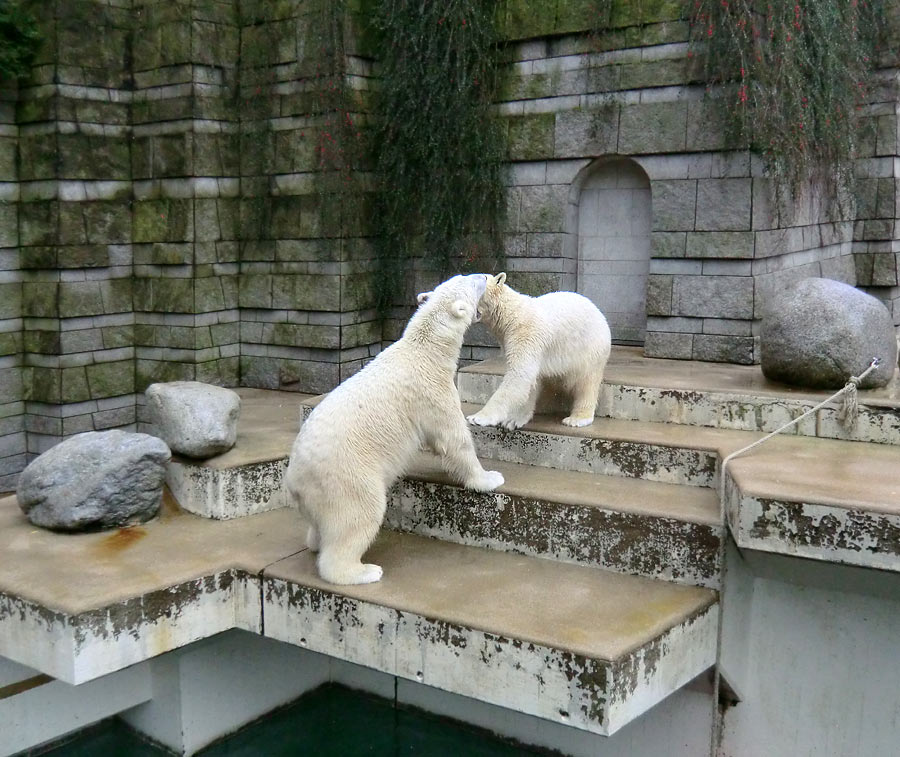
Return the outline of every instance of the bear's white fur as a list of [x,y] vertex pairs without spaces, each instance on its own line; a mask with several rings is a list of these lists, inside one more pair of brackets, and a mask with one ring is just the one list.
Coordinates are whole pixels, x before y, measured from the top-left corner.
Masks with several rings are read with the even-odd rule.
[[285,479],[286,490],[311,524],[307,538],[308,548],[319,552],[317,562],[320,577],[336,585],[377,582],[382,576],[382,567],[360,561],[378,532],[385,513],[387,490],[407,469],[414,455],[424,445],[438,453],[447,472],[467,487],[487,492],[505,483],[500,472],[484,470],[476,456],[471,433],[463,415],[454,379],[464,333],[474,319],[488,277],[483,274],[453,277],[429,293],[419,295],[420,305],[408,324],[401,339],[379,354],[373,361],[326,396],[306,420],[293,446]]
[[572,394],[573,403],[570,415],[561,420],[564,424],[577,427],[592,424],[604,372],[611,348],[611,334],[605,317],[589,299],[572,292],[554,292],[535,298],[517,292],[505,284],[506,273],[488,278],[486,290],[479,307],[483,321],[499,340],[504,352],[506,371],[501,384],[481,410],[467,418],[474,425],[518,428],[528,423],[533,416],[542,378],[561,380]]

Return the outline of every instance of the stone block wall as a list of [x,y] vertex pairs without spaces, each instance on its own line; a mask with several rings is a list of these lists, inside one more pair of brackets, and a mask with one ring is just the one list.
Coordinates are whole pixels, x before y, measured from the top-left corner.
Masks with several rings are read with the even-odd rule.
[[[612,30],[599,34],[587,33],[590,10],[562,0],[554,7],[520,2],[506,19],[505,34],[510,41],[503,93],[497,109],[507,121],[510,147],[509,204],[506,250],[510,284],[534,295],[562,288],[588,291],[578,229],[582,187],[612,158],[625,159],[640,167],[649,179],[652,212],[644,352],[649,356],[744,363],[759,362],[758,329],[768,296],[778,287],[801,276],[823,276],[865,286],[892,305],[897,295],[896,261],[897,81],[896,61],[884,60],[883,86],[877,89],[867,114],[875,120],[874,141],[857,165],[861,190],[857,223],[839,222],[814,188],[796,201],[778,200],[758,158],[747,151],[726,150],[726,128],[718,120],[689,53],[689,32],[682,3],[613,3]],[[860,274],[878,271],[875,280]],[[604,270],[598,261],[590,271]]]
[[[313,175],[320,167],[315,149],[325,141],[331,114],[320,112],[311,96],[317,73],[309,47],[320,30],[310,27],[310,4],[301,0],[56,0],[31,4],[45,38],[29,78],[17,89],[0,89],[0,491],[9,490],[27,461],[71,433],[115,427],[145,428],[142,391],[153,381],[181,380],[326,392],[380,350],[381,330],[374,308],[372,249],[368,237],[364,174],[357,192],[322,193]],[[346,29],[354,108],[349,114],[363,130],[371,63],[356,46],[358,22]]]
[[32,458],[65,436],[85,430],[135,425],[131,250],[129,95],[128,39],[131,25],[131,2],[103,3],[76,1],[42,3],[39,16],[45,40],[28,83],[20,89],[16,117],[18,128],[18,250],[22,281],[23,388],[27,455]]
[[[867,111],[871,127],[864,134],[865,140],[862,146],[863,157],[858,161],[857,175],[856,218],[853,235],[853,246],[857,285],[882,300],[891,310],[895,325],[900,325],[900,49],[895,45],[886,52],[886,67],[881,71]],[[892,8],[892,28],[900,29],[900,5]]]
[[21,258],[18,247],[18,194],[16,148],[18,133],[15,116],[15,104],[18,94],[14,88],[0,88],[0,491],[10,490],[18,473],[26,463],[25,407],[22,374],[23,351],[22,288]]
[[321,45],[325,45],[327,16],[318,5],[301,2],[241,2],[242,116],[241,148],[242,220],[241,271],[239,297],[241,312],[241,380],[243,385],[325,392],[354,372],[380,349],[381,325],[376,316],[372,271],[374,266],[368,226],[365,165],[354,168],[352,186],[345,186],[348,176],[332,175],[327,186],[316,180],[316,173],[344,159],[335,153],[355,148],[340,141],[363,139],[372,62],[361,54],[360,36],[352,22],[345,37],[346,72],[344,112],[331,111],[334,96],[321,92],[336,84],[322,67]]
[[[410,296],[384,324],[377,319],[371,219],[371,166],[354,158],[348,186],[318,181],[334,141],[335,117],[347,119],[365,140],[379,52],[366,44],[363,4],[353,3],[343,32],[346,97],[339,112],[316,96],[324,75],[316,46],[326,37],[325,4],[293,0],[33,0],[46,37],[30,78],[15,89],[0,87],[0,490],[10,489],[25,462],[69,434],[90,429],[144,427],[142,392],[150,382],[178,379],[317,392],[333,388],[399,335],[414,305]],[[602,300],[601,273],[646,278],[644,309],[635,331],[623,316],[621,338],[642,338],[650,356],[748,363],[759,362],[758,327],[770,292],[798,276],[820,275],[856,284],[886,301],[900,324],[900,132],[900,46],[887,46],[866,114],[873,126],[857,166],[856,222],[836,223],[813,189],[796,202],[778,202],[757,158],[744,150],[729,150],[689,51],[683,0],[614,0],[608,29],[595,2],[508,0],[500,7],[504,52],[503,88],[496,106],[508,135],[507,212],[503,237],[510,284],[527,293],[590,288]],[[645,202],[649,186],[649,228],[633,229],[635,250],[645,243],[650,258],[642,263],[615,249],[616,208],[602,206],[605,171],[639,181],[628,202]],[[496,342],[478,326],[467,337],[462,363],[494,355]],[[436,275],[414,261],[410,279],[416,292],[433,286]],[[891,0],[887,19],[892,39],[900,38],[900,3]],[[603,240],[587,213],[608,213]]]
[[238,303],[240,188],[239,163],[239,112],[235,106],[238,83],[239,27],[235,3],[216,0],[176,2],[169,0],[135,0],[132,63],[133,82],[131,132],[133,307],[134,315],[135,383],[140,408],[146,386],[156,381],[193,380],[232,386],[239,382],[239,307]]

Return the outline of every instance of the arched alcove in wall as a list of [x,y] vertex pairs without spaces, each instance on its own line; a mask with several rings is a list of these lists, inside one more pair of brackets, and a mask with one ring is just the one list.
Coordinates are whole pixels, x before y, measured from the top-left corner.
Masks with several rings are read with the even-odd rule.
[[643,344],[646,332],[646,293],[650,256],[651,205],[650,181],[643,169],[634,161],[627,158],[599,159],[584,169],[576,179],[570,201],[577,202],[577,291],[592,300],[605,315],[610,325],[614,342],[626,344]]

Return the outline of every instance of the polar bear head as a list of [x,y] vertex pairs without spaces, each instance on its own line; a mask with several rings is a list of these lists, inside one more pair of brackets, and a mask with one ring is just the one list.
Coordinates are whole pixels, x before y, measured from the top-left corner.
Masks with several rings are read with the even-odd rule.
[[485,274],[456,275],[441,284],[432,291],[420,293],[416,298],[419,306],[407,328],[407,332],[415,324],[430,324],[430,330],[439,328],[449,334],[461,336],[471,324],[479,319],[479,303],[485,291],[489,277]]
[[501,317],[503,307],[504,291],[511,291],[506,285],[506,272],[501,272],[494,276],[487,276],[485,291],[480,303],[479,309],[482,319],[487,326],[491,328],[497,325]]

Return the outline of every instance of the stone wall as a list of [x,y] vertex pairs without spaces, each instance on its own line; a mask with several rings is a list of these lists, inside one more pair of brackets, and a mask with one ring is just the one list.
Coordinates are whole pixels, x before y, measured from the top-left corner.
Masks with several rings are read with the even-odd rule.
[[[0,490],[10,489],[25,462],[69,434],[84,430],[143,426],[142,391],[152,381],[182,379],[313,392],[329,390],[398,336],[413,307],[409,291],[384,324],[376,318],[369,192],[373,183],[365,160],[354,161],[351,188],[325,188],[318,179],[335,120],[315,94],[321,84],[327,0],[33,0],[46,37],[29,80],[0,91]],[[823,275],[861,286],[887,302],[900,323],[900,152],[898,148],[898,52],[888,45],[867,115],[874,127],[860,159],[856,222],[835,223],[812,189],[799,202],[778,204],[758,159],[746,151],[730,151],[690,56],[682,0],[614,0],[610,28],[598,33],[597,4],[570,0],[507,0],[501,7],[501,30],[506,43],[502,93],[496,107],[508,133],[506,267],[511,285],[532,295],[563,288],[584,291],[609,312],[619,339],[641,341],[650,356],[750,363],[759,362],[757,330],[769,291],[796,276]],[[348,98],[341,113],[366,136],[378,52],[366,39],[362,4],[349,2],[341,52]],[[482,328],[474,328],[462,353],[463,363],[495,354],[495,342]],[[409,289],[430,289],[437,276],[415,261]],[[649,200],[649,224],[631,222],[647,210],[625,208]],[[898,3],[891,1],[888,23],[900,31]]]
[[[584,34],[585,18],[576,14],[579,4],[560,1],[555,9],[514,2],[519,13],[507,18],[506,33],[511,42],[503,98],[498,107],[508,123],[510,141],[509,218],[506,249],[510,284],[534,294],[566,287],[591,294],[598,271],[607,271],[607,289],[617,285],[615,256],[608,253],[606,266],[584,260],[584,221],[579,235],[580,195],[611,158],[625,159],[640,167],[649,179],[652,211],[646,296],[645,355],[660,357],[747,363],[759,362],[758,329],[767,298],[773,289],[802,276],[824,276],[864,287],[893,306],[897,299],[898,215],[897,82],[896,53],[885,54],[880,85],[866,113],[873,121],[873,135],[856,167],[860,182],[856,223],[840,222],[813,187],[797,201],[778,201],[760,160],[746,151],[726,150],[726,135],[690,55],[688,24],[681,18],[683,4],[676,2],[613,3],[613,30],[602,34]],[[594,295],[600,309],[606,308],[602,297]]]

